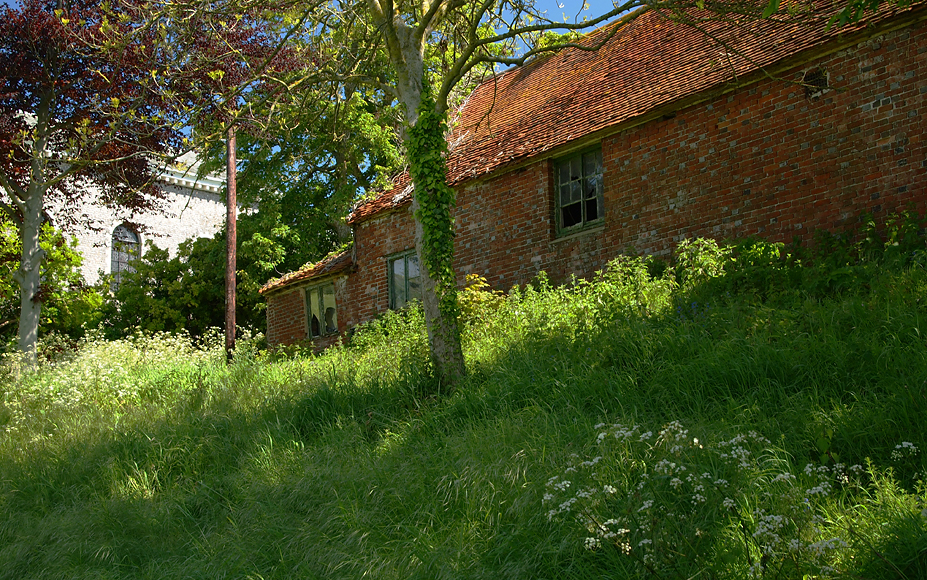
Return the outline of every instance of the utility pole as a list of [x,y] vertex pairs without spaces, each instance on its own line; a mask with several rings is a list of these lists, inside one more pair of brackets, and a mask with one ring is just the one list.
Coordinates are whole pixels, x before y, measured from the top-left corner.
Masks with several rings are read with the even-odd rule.
[[227,217],[226,221],[227,241],[226,292],[225,343],[227,362],[231,362],[235,346],[236,322],[236,281],[237,235],[236,231],[237,215],[237,200],[236,181],[237,173],[235,129],[232,125],[228,128],[227,141]]

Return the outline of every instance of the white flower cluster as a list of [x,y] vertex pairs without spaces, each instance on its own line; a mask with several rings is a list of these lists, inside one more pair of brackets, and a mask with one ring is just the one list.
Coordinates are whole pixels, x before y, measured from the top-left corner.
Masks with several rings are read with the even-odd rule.
[[901,444],[896,445],[894,449],[891,453],[891,459],[894,461],[900,461],[906,458],[916,456],[919,451],[918,447],[912,443],[904,440]]
[[729,440],[719,442],[718,447],[722,450],[719,456],[723,459],[734,459],[742,469],[750,466],[751,457],[751,453],[747,448],[748,446],[757,445],[764,447],[771,444],[769,440],[754,431],[749,431],[746,435],[740,434]]
[[775,548],[782,543],[780,532],[789,521],[781,515],[765,515],[763,509],[755,510],[756,521],[755,530],[752,535],[757,542],[764,554],[769,555],[775,554]]
[[[818,513],[823,499],[863,470],[859,467],[808,465],[801,474],[783,470],[767,438],[753,431],[712,444],[693,436],[679,421],[671,421],[656,433],[635,426],[596,424],[596,444],[600,454],[586,461],[574,456],[563,475],[550,478],[542,503],[549,504],[548,518],[566,517],[576,519],[587,531],[582,541],[588,550],[615,549],[637,561],[642,574],[652,574],[654,570],[678,570],[680,553],[692,554],[692,540],[704,536],[706,522],[730,522],[748,533],[752,554],[763,554],[760,562],[749,556],[741,572],[760,578],[770,565],[780,566],[785,558],[805,562],[823,578],[834,572],[833,566],[846,543],[842,539],[823,536],[824,520]],[[897,451],[909,453],[912,446],[902,444]],[[614,479],[607,478],[609,473],[619,473]]]

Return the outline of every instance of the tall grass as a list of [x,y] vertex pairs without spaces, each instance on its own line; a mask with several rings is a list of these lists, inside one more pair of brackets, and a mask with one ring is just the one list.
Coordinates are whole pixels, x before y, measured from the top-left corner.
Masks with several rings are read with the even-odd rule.
[[768,577],[927,578],[927,463],[927,271],[919,261],[812,263],[777,246],[753,243],[729,250],[697,241],[684,248],[677,268],[663,268],[636,258],[620,258],[594,280],[555,287],[543,279],[502,296],[477,289],[465,292],[465,353],[471,376],[449,396],[433,381],[420,310],[390,313],[322,356],[267,354],[245,339],[229,367],[217,342],[194,346],[180,338],[156,335],[109,343],[89,337],[76,352],[30,375],[4,374],[0,417],[0,578],[611,578]]

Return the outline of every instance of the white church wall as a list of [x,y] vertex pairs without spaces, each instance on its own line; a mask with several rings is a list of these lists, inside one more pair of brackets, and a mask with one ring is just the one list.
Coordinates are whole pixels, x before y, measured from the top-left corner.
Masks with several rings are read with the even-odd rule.
[[[84,257],[82,273],[86,282],[92,284],[99,282],[101,275],[111,274],[112,240],[114,229],[125,223],[137,224],[142,227],[135,233],[139,236],[143,254],[149,242],[163,249],[167,249],[172,257],[177,253],[180,243],[190,238],[212,237],[224,224],[226,212],[223,194],[225,183],[224,175],[211,175],[197,180],[195,160],[191,155],[179,159],[177,165],[162,173],[161,184],[167,195],[159,212],[134,213],[126,210],[115,210],[92,203],[91,196],[87,196],[87,201],[77,208],[67,208],[80,214],[80,223],[66,234],[76,236],[78,243],[77,248]],[[54,223],[58,221],[56,208],[52,208],[47,212]]]

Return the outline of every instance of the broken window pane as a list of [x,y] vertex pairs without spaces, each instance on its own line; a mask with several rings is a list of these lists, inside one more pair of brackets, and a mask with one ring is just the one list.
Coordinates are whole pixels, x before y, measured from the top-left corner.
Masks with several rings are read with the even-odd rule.
[[586,213],[585,217],[586,221],[595,221],[598,217],[598,204],[597,199],[593,198],[585,201]]
[[603,175],[602,154],[600,149],[575,155],[555,163],[558,186],[556,198],[559,217],[558,229],[580,228],[602,219],[604,215],[603,190]]
[[577,202],[583,200],[582,188],[582,184],[581,180],[571,182],[571,193],[570,202]]
[[570,163],[570,181],[574,181],[582,179],[582,165],[580,157],[573,158]]
[[338,329],[334,285],[329,284],[311,289],[306,292],[309,333],[310,338],[318,338],[326,334],[336,333]]
[[562,228],[568,228],[582,223],[582,213],[581,209],[582,207],[580,203],[576,203],[562,208]]

